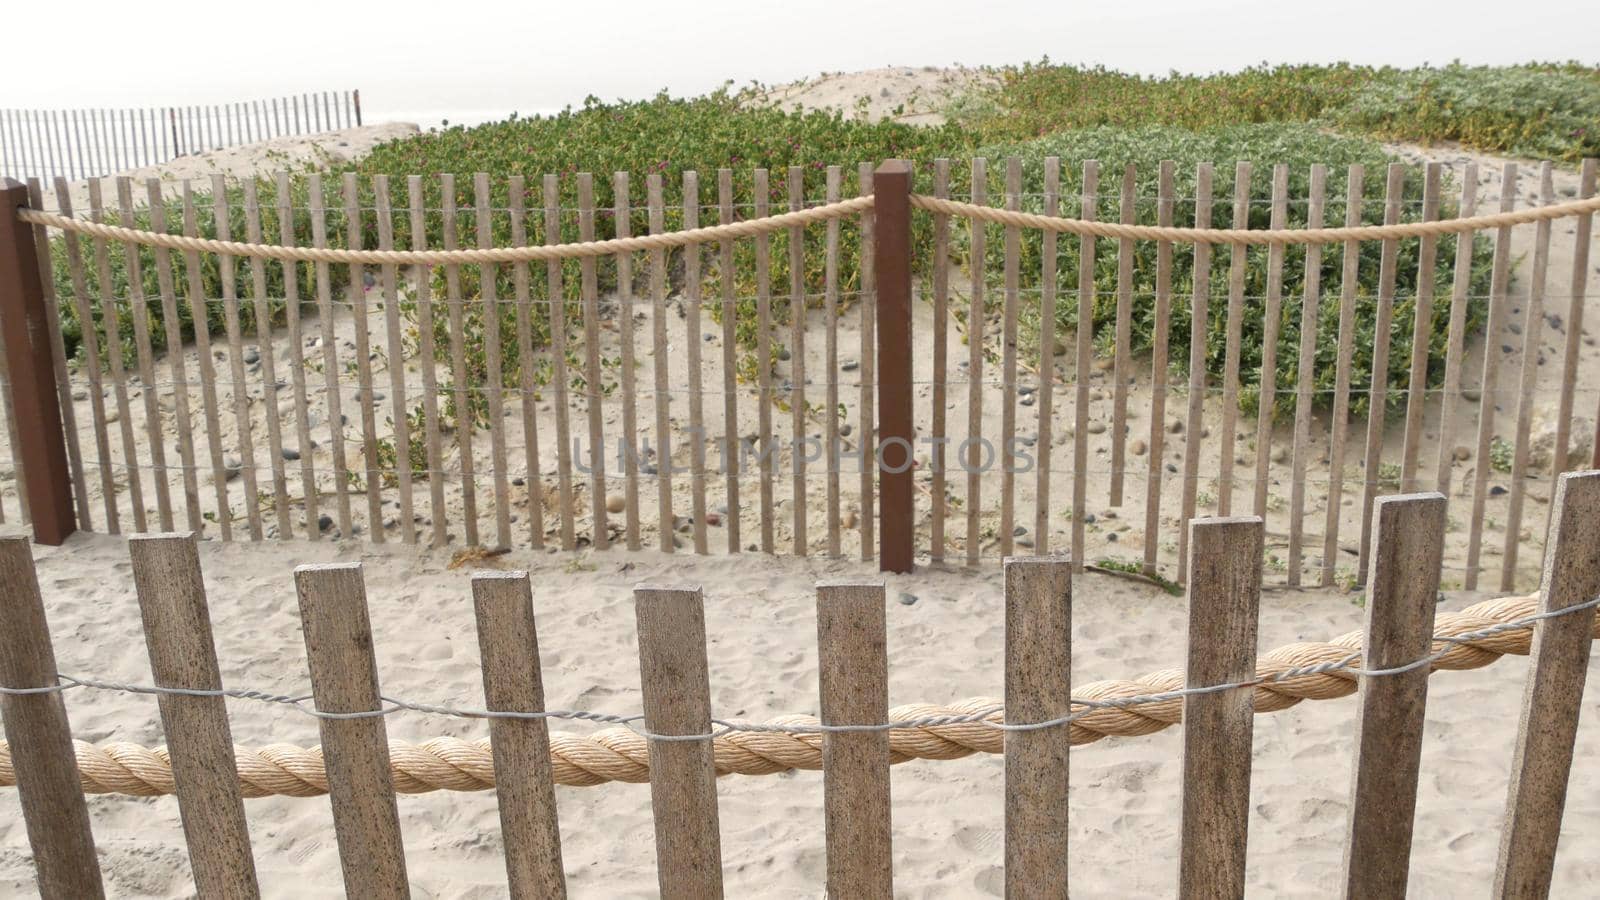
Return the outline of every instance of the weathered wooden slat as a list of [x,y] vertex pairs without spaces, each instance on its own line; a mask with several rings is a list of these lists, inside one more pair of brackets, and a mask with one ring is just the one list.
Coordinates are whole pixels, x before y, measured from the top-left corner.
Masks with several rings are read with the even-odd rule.
[[[1183,700],[1183,753],[1181,839],[1178,896],[1187,898],[1242,897],[1244,892],[1253,726],[1253,688],[1244,688],[1186,695]],[[1189,616],[1185,687],[1190,689],[1248,681],[1255,673],[1264,531],[1260,517],[1198,519],[1190,522],[1192,554],[1188,574]]]
[[[1051,530],[1050,517],[1052,461],[1054,444],[1054,390],[1056,375],[1055,350],[1057,339],[1057,233],[1047,229],[1041,236],[1040,307],[1037,418],[1035,436],[1036,491],[1033,536],[1036,554],[1048,553]],[[1058,157],[1051,156],[1044,159],[1044,179],[1043,215],[1059,215],[1061,163]]]
[[[1075,360],[1075,411],[1071,548],[1071,557],[1075,571],[1082,571],[1085,552],[1088,476],[1088,439],[1091,367],[1093,356],[1096,240],[1088,234],[1080,236],[1077,307],[1074,327],[1076,339]],[[1092,221],[1098,218],[1098,161],[1087,160],[1083,162],[1080,216]],[[1191,443],[1197,437],[1191,433]]]
[[[720,836],[712,745],[708,737],[702,740],[650,740],[649,763],[659,890],[664,899],[722,897]],[[649,734],[663,736],[708,735],[712,732],[703,599],[699,588],[678,589],[641,584],[635,588],[635,596],[645,728]]]
[[[1393,316],[1398,240],[1385,240],[1381,245],[1379,281],[1368,399],[1366,448],[1363,466],[1364,485],[1358,578],[1364,583],[1369,570],[1374,505],[1381,488],[1380,468],[1386,417],[1390,344]],[[1393,162],[1388,168],[1385,192],[1384,224],[1399,223],[1402,213],[1405,165]]]
[[[149,310],[144,292],[142,246],[126,241],[124,245],[127,273],[127,298],[130,308],[144,409],[145,435],[155,489],[159,524],[163,531],[172,531],[173,521],[169,474],[166,463],[165,437],[156,383],[149,319]],[[126,228],[135,227],[131,178],[122,175],[116,181],[119,203],[121,225]],[[241,430],[242,446],[247,440],[247,432]],[[237,389],[242,397],[242,378],[236,378],[241,384]],[[252,535],[259,539],[259,528]]]
[[[258,888],[224,698],[220,696],[192,696],[160,694],[158,700],[196,890],[200,895],[231,898],[260,896]],[[133,578],[141,611],[152,675],[156,686],[191,691],[220,691],[222,686],[194,533],[131,537],[129,544]]]
[[[355,898],[391,898],[408,896],[407,875],[392,779],[385,723],[381,715],[349,718],[321,718],[318,722],[346,893]],[[320,712],[338,714],[372,712],[382,707],[361,564],[324,564],[297,567],[294,573],[315,707]]]
[[[119,532],[119,517],[116,499],[115,471],[112,465],[110,438],[105,406],[105,390],[98,330],[95,326],[81,245],[75,232],[63,232],[62,240],[73,291],[73,305],[80,323],[80,338],[83,349],[84,372],[87,379],[100,485],[108,532],[114,534]],[[65,178],[56,178],[54,184],[55,199],[60,214],[71,217],[73,213],[69,186]],[[175,366],[181,366],[182,354],[175,354]]]
[[[267,291],[267,260],[252,256],[249,266],[251,275],[249,293],[253,306],[258,359],[261,373],[269,456],[269,469],[273,485],[273,497],[279,540],[289,540],[293,536],[284,460],[278,383],[272,333],[271,301]],[[262,242],[261,210],[257,181],[254,177],[243,180],[247,240],[253,243]],[[153,206],[160,201],[159,182],[153,178],[150,183]]]
[[[1013,457],[1018,389],[1017,331],[1020,296],[1020,256],[1021,228],[1007,225],[1003,232],[1003,289],[1001,355],[1001,419],[999,453],[1001,475],[1000,510],[998,533],[1000,555],[1009,556],[1013,552],[1015,517],[1015,471],[1018,465]],[[1004,204],[1007,210],[1020,211],[1022,187],[1021,159],[1014,156],[1006,160]]]
[[[43,900],[75,900],[105,896],[64,702],[58,692],[0,695],[0,705],[22,812],[32,852],[39,894]],[[28,536],[0,536],[0,614],[7,626],[0,629],[0,685],[12,689],[42,688],[58,684],[57,666]]]
[[[1135,242],[1130,239],[1118,240],[1118,271],[1114,355],[1112,373],[1114,381],[1113,392],[1111,471],[1108,503],[1112,506],[1122,506],[1126,462],[1127,398],[1130,376],[1133,297],[1133,274]],[[1124,168],[1119,201],[1119,223],[1131,225],[1136,223],[1136,167],[1129,162]]]
[[[932,214],[933,252],[931,277],[933,306],[930,401],[930,446],[929,450],[931,507],[930,512],[930,562],[942,562],[945,556],[947,500],[946,449],[947,427],[950,294],[949,285],[949,215]],[[946,157],[934,161],[933,196],[942,199],[949,198],[950,161]],[[1041,473],[1049,467],[1041,466]]]
[[[605,455],[602,404],[604,395],[601,370],[599,293],[596,257],[586,256],[580,262],[580,287],[582,302],[585,353],[584,358],[584,388],[589,438],[589,472],[593,547],[606,550],[609,546],[609,527],[607,519],[606,499],[607,489],[604,459]],[[595,237],[595,222],[593,180],[591,173],[577,173],[579,239],[591,242]]]
[[[565,550],[574,549],[575,543],[570,426],[568,404],[569,375],[567,369],[567,314],[563,283],[563,266],[561,261],[553,259],[547,262],[546,270],[551,344],[553,406],[556,422],[558,497],[561,519],[561,547]],[[542,182],[544,206],[545,244],[561,244],[560,196],[558,176],[546,173]]]
[[[987,314],[984,296],[985,287],[986,225],[974,219],[969,221],[970,304],[966,323],[969,354],[967,377],[968,381],[968,420],[965,467],[967,471],[965,556],[967,566],[977,566],[980,557],[983,453],[982,418],[983,403],[984,325]],[[987,183],[986,159],[976,156],[971,162],[970,202],[976,205],[986,205]]]
[[[857,429],[860,457],[863,461],[860,471],[860,521],[861,559],[870,561],[877,555],[876,536],[876,393],[877,387],[876,332],[877,302],[875,256],[875,216],[870,208],[862,211],[860,218],[861,251],[860,256],[860,353],[858,417]],[[873,192],[875,166],[871,163],[858,163],[858,192],[863,196]]]
[[[345,448],[344,420],[339,370],[338,340],[335,329],[336,319],[332,297],[331,273],[329,263],[316,262],[315,269],[318,311],[321,324],[322,363],[325,385],[326,416],[329,430],[329,443],[334,479],[333,488],[336,496],[340,537],[347,538],[352,535],[353,524]],[[328,247],[326,195],[321,173],[313,172],[309,179],[310,206],[313,246],[323,248]]]
[[1431,493],[1383,497],[1374,506],[1376,536],[1369,579],[1358,714],[1355,738],[1357,750],[1344,855],[1345,897],[1405,898],[1424,725],[1429,667],[1379,675],[1369,673],[1405,666],[1427,655],[1431,648],[1443,547],[1446,503],[1441,494]]
[[[308,405],[305,349],[298,278],[299,266],[295,263],[283,263],[282,268],[286,325],[297,444],[300,463],[303,500],[304,526],[308,539],[319,540],[321,535],[318,491],[314,467]],[[276,194],[280,244],[291,247],[296,244],[293,194],[288,174],[280,171],[276,176]]]
[[[417,266],[413,268],[413,280],[416,287],[418,343],[421,374],[424,427],[430,498],[429,516],[432,530],[431,544],[435,547],[444,546],[448,539],[447,530],[448,517],[445,504],[442,442],[438,406],[437,363],[434,316],[433,276],[431,267]],[[427,249],[426,202],[421,176],[407,176],[408,202],[413,249]]]
[[[1171,303],[1172,242],[1158,240],[1155,295],[1155,316],[1152,337],[1151,363],[1152,383],[1144,532],[1144,552],[1143,571],[1150,576],[1158,573],[1160,511],[1162,503],[1162,485],[1166,403],[1169,381],[1168,377]],[[1173,222],[1173,190],[1174,162],[1164,159],[1159,165],[1158,184],[1158,224],[1168,228]]]
[[[825,386],[824,441],[825,447],[826,485],[827,553],[835,558],[841,554],[841,504],[839,414],[839,387],[841,373],[838,355],[839,257],[840,223],[838,218],[830,218],[826,225],[825,249],[824,298],[825,334],[824,365],[827,375]],[[838,166],[829,166],[826,171],[825,203],[835,203],[840,199],[841,171]],[[690,372],[694,372],[696,367],[691,363]]]
[[[216,388],[217,380],[208,327],[195,327],[194,337],[212,478],[217,506],[215,516],[223,541],[230,540],[232,512],[228,501],[227,478]],[[186,295],[192,322],[209,323],[209,305],[205,289],[199,254],[195,252],[184,252]],[[186,179],[182,184],[183,204],[183,233],[190,237],[198,236],[198,215],[190,182]],[[97,181],[90,181],[91,198],[95,195]],[[102,265],[102,284],[110,277]],[[123,419],[125,430],[127,426],[125,413]]]
[[[1523,315],[1522,354],[1513,459],[1510,483],[1500,585],[1502,591],[1511,591],[1515,583],[1519,549],[1522,542],[1522,521],[1530,451],[1533,410],[1540,366],[1543,361],[1542,335],[1546,324],[1544,310],[1550,253],[1551,220],[1545,219],[1536,223],[1534,250],[1528,296]],[[1547,160],[1540,168],[1540,204],[1548,206],[1555,202],[1552,164]]]
[[[1327,488],[1321,587],[1333,585],[1336,564],[1340,551],[1338,541],[1343,501],[1344,463],[1349,424],[1349,400],[1354,339],[1354,319],[1360,259],[1360,242],[1345,241],[1342,248],[1342,269],[1335,383],[1329,449],[1329,479]],[[1352,164],[1347,171],[1346,212],[1344,223],[1348,228],[1362,223],[1364,167]]]
[[[449,330],[449,349],[452,384],[451,391],[455,409],[453,424],[457,449],[465,539],[467,546],[479,546],[473,431],[477,428],[472,400],[475,387],[469,379],[466,361],[465,312],[458,265],[447,265],[445,269],[446,296]],[[446,250],[458,249],[457,219],[459,202],[454,176],[446,172],[440,176],[443,241]]]
[[[1494,432],[1500,353],[1488,352],[1484,356],[1478,390],[1480,394],[1477,442],[1473,459],[1475,463],[1472,507],[1468,522],[1467,558],[1463,586],[1467,590],[1476,590],[1477,586],[1490,468],[1488,464]],[[1507,315],[1508,291],[1512,265],[1511,246],[1513,227],[1498,228],[1495,237],[1486,335],[1499,335],[1503,332]],[[1508,162],[1503,165],[1501,175],[1500,212],[1509,212],[1514,209],[1519,181],[1517,164]]]
[[[672,461],[669,376],[669,345],[667,333],[667,311],[668,255],[663,249],[650,251],[652,308],[653,401],[656,443],[655,460],[658,507],[658,537],[660,550],[671,553],[675,547],[674,533],[675,523],[672,494]],[[655,234],[665,232],[662,178],[658,172],[647,177],[647,201],[650,233]]]
[[[1223,399],[1220,431],[1216,510],[1218,516],[1230,516],[1232,511],[1233,476],[1239,402],[1241,341],[1249,258],[1249,246],[1234,243],[1230,246],[1228,303],[1225,336]],[[1246,230],[1249,226],[1252,166],[1247,160],[1236,163],[1234,200],[1231,227]]]
[[[1306,497],[1306,471],[1311,453],[1310,436],[1317,341],[1319,328],[1322,256],[1322,246],[1314,244],[1305,247],[1304,280],[1299,323],[1300,338],[1295,399],[1295,420],[1294,424],[1287,583],[1292,586],[1300,585]],[[1323,228],[1326,175],[1326,167],[1320,163],[1312,166],[1306,228]]]
[[[1005,712],[1007,725],[1029,725],[1061,718],[1071,713],[1071,562],[1063,557],[1007,558],[1004,563],[1005,624]],[[1005,875],[1007,896],[1022,897],[1045,893],[1065,897],[1068,884],[1068,819],[1069,727],[1063,726],[1005,733]]]
[[[691,527],[695,553],[707,554],[706,435],[704,424],[703,395],[701,311],[701,248],[698,243],[684,247],[684,286],[682,304],[685,309],[685,349],[688,384],[690,474],[692,523]],[[683,230],[699,228],[699,186],[697,172],[687,170],[683,175]]]
[[[1469,296],[1472,278],[1472,258],[1476,232],[1455,236],[1456,243],[1444,378],[1441,389],[1439,438],[1437,472],[1437,490],[1448,498],[1451,494],[1454,442],[1461,392],[1461,374]],[[1469,161],[1461,169],[1462,190],[1457,215],[1466,219],[1475,215],[1478,189],[1477,164]],[[1586,247],[1586,241],[1579,244]]]
[[[1549,895],[1592,642],[1595,614],[1593,608],[1539,621],[1535,628],[1508,794],[1506,819],[1501,833],[1493,895],[1497,897],[1544,897]],[[1600,471],[1562,474],[1553,499],[1553,526],[1540,593],[1540,613],[1552,613],[1592,601],[1600,592]]]
[[[640,550],[639,479],[639,454],[637,420],[637,368],[635,344],[633,281],[633,254],[620,252],[616,257],[620,356],[619,391],[621,398],[624,445],[627,449],[622,458],[625,498],[625,542],[629,550]],[[614,174],[614,220],[617,237],[632,236],[629,174],[625,171]],[[725,322],[725,330],[735,326],[736,322]]]
[[[1253,490],[1252,515],[1265,518],[1269,493],[1272,432],[1276,409],[1277,369],[1277,352],[1282,322],[1282,286],[1286,252],[1286,245],[1274,244],[1269,247],[1266,279],[1261,368],[1259,372],[1256,442],[1256,463]],[[1287,227],[1288,165],[1277,164],[1273,171],[1270,229],[1277,230]]]
[[[524,459],[530,542],[534,549],[544,548],[544,496],[537,409],[537,390],[533,344],[532,307],[529,266],[525,263],[516,263],[513,268],[519,389],[524,443]],[[527,188],[524,175],[509,176],[507,189],[512,245],[527,246],[526,202]],[[627,305],[622,303],[621,308],[626,316]]]
[[[146,531],[146,513],[143,496],[142,477],[129,397],[117,295],[110,265],[109,247],[107,241],[97,238],[94,244],[102,325],[104,329],[106,353],[110,366],[120,434],[123,463],[132,510],[135,532]],[[89,198],[91,221],[102,224],[105,220],[101,191],[102,179],[96,178],[89,181]],[[217,482],[221,491],[225,490],[218,450]],[[208,383],[214,383],[214,373],[206,373],[204,362],[201,369]],[[218,439],[218,431],[213,424],[211,434],[214,444]],[[224,539],[229,536],[228,526],[224,524]]]
[[[382,480],[378,460],[378,441],[373,386],[368,312],[364,266],[352,263],[348,268],[347,295],[353,318],[353,352],[357,381],[356,401],[361,422],[364,471],[364,491],[367,501],[367,531],[373,543],[384,543],[385,537],[382,522]],[[347,248],[362,248],[364,219],[357,177],[354,172],[347,172],[342,179]]]
[[[823,735],[827,888],[830,897],[892,896],[892,872],[889,738],[887,731],[831,732]],[[827,726],[880,724],[888,720],[887,665],[884,583],[822,582],[816,588],[821,723]]]
[[[502,840],[511,896],[519,898],[558,898],[566,895],[558,816],[550,764],[548,727],[544,718],[493,718],[489,721]],[[497,712],[538,713],[546,710],[531,590],[527,572],[476,572],[472,581],[486,708]]]
[[[734,258],[734,241],[725,240],[718,243],[718,279],[721,290],[721,332],[723,389],[724,395],[722,464],[725,471],[725,501],[727,512],[724,519],[729,554],[741,551],[741,525],[742,509],[739,486],[743,469],[740,435],[738,424],[737,293]],[[730,224],[734,221],[733,206],[733,178],[731,169],[718,169],[718,224]]]
[[[1568,466],[1575,387],[1578,379],[1577,370],[1581,349],[1590,255],[1593,215],[1583,215],[1575,221],[1571,279],[1566,320],[1566,332],[1552,465],[1552,483],[1551,496],[1555,496],[1555,485]],[[1588,158],[1582,163],[1578,193],[1580,200],[1594,196],[1597,177],[1600,173],[1600,159]],[[1547,518],[1546,533],[1554,519],[1554,508],[1552,504]],[[1592,451],[1600,455],[1600,441],[1596,441]],[[1596,417],[1596,427],[1600,430],[1600,416]]]
[[[394,475],[399,495],[399,512],[397,524],[402,541],[408,544],[416,543],[416,534],[411,461],[411,437],[407,403],[405,347],[401,322],[398,266],[385,264],[381,270],[387,354],[386,367],[389,374],[389,395],[395,465]],[[393,207],[388,176],[378,175],[372,179],[380,249],[394,249]],[[381,530],[386,523],[379,522],[374,527]]]
[[[1207,389],[1207,350],[1210,268],[1212,246],[1206,244],[1195,244],[1193,250],[1193,290],[1191,296],[1191,318],[1188,395],[1180,523],[1177,539],[1179,573],[1188,573],[1188,541],[1191,536],[1189,524],[1195,515],[1198,484],[1199,458],[1202,450],[1204,402]],[[1195,228],[1209,228],[1211,219],[1213,168],[1209,162],[1198,165],[1196,176]]]
[[[775,550],[774,529],[773,464],[777,449],[772,423],[773,387],[772,383],[771,314],[770,236],[765,232],[755,237],[755,257],[757,300],[757,325],[758,425],[761,521],[761,551],[770,555]],[[759,219],[770,215],[770,194],[769,175],[766,169],[756,169],[753,174],[754,216]]]
[[[1415,307],[1410,353],[1400,484],[1403,492],[1418,491],[1417,469],[1421,443],[1423,411],[1427,398],[1426,394],[1434,302],[1434,291],[1438,238],[1424,234],[1419,241]],[[1437,162],[1429,162],[1425,169],[1422,217],[1424,221],[1435,221],[1439,215],[1442,166]]]
[[[504,415],[504,365],[500,328],[501,310],[498,294],[499,264],[484,264],[479,267],[479,278],[482,325],[482,342],[487,373],[482,385],[488,409],[497,547],[508,548],[512,545],[510,492]],[[474,193],[476,236],[479,248],[494,247],[492,198],[488,174],[479,172],[474,175]],[[604,540],[598,540],[596,547],[604,547]],[[603,487],[600,502],[603,510]]]
[[[190,413],[189,388],[181,324],[169,251],[163,248],[154,248],[168,363],[174,398],[173,410],[185,503],[186,520],[190,530],[200,532],[204,521],[200,501]],[[167,232],[166,209],[159,179],[149,179],[146,183],[147,199],[151,230],[163,233]],[[62,404],[63,412],[71,408],[70,398]],[[84,329],[85,334],[93,329]]]
[[[805,334],[808,307],[805,286],[804,226],[788,228],[790,345],[789,398],[791,417],[791,438],[793,549],[795,556],[807,556],[809,549],[807,517],[808,501],[807,480],[808,442],[807,412],[805,396]],[[790,166],[787,173],[788,203],[790,212],[804,209],[803,166]]]

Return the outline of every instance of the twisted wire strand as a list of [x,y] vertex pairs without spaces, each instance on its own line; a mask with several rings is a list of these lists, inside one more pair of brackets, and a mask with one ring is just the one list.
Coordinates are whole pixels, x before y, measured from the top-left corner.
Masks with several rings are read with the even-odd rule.
[[[1109,737],[1147,735],[1180,723],[1185,695],[1250,688],[1257,714],[1282,710],[1306,700],[1334,699],[1356,692],[1360,677],[1385,676],[1427,667],[1432,671],[1478,669],[1507,654],[1527,655],[1537,620],[1595,610],[1600,598],[1549,612],[1538,612],[1538,595],[1491,599],[1436,617],[1432,652],[1424,658],[1383,670],[1361,669],[1362,631],[1353,631],[1324,642],[1293,642],[1261,655],[1251,680],[1185,689],[1183,672],[1165,668],[1131,680],[1094,681],[1077,689],[1068,716],[1035,723],[1006,723],[1002,701],[979,696],[947,705],[913,704],[892,708],[888,723],[830,727],[807,715],[788,715],[757,723],[716,720],[712,734],[654,736],[633,727],[642,717],[559,710],[535,713],[453,709],[386,698],[382,709],[358,713],[325,713],[302,706],[308,698],[251,691],[193,691],[125,685],[64,676],[60,685],[3,691],[12,694],[35,694],[81,687],[227,697],[285,704],[319,718],[383,717],[403,709],[470,718],[577,719],[614,724],[589,736],[558,732],[550,735],[551,774],[558,785],[585,786],[611,781],[647,783],[650,740],[711,741],[717,774],[765,775],[795,769],[821,769],[825,733],[879,731],[887,733],[893,764],[915,759],[954,759],[977,753],[1003,753],[1004,733],[1066,726],[1073,746]],[[440,737],[417,743],[394,741],[389,745],[394,788],[401,793],[487,790],[495,785],[489,740]],[[117,741],[99,745],[74,742],[84,792],[151,796],[172,793],[175,788],[167,749]],[[328,792],[321,748],[271,744],[255,748],[235,746],[237,772],[244,797],[311,796]],[[0,741],[0,787],[16,784],[8,746]],[[1600,617],[1590,630],[1600,640]]]
[[1514,211],[1452,219],[1383,225],[1305,229],[1250,230],[1130,225],[1115,222],[1066,218],[1004,209],[916,194],[911,194],[911,205],[936,214],[956,216],[1006,226],[1046,230],[1094,237],[1202,244],[1239,244],[1255,246],[1283,244],[1329,244],[1350,241],[1392,240],[1462,233],[1506,227],[1571,216],[1587,215],[1600,210],[1600,196]]

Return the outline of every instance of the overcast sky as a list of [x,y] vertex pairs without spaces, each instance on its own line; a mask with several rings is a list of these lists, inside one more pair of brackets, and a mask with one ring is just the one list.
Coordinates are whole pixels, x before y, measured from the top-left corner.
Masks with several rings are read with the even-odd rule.
[[1454,0],[1334,0],[1314,5],[1298,0],[1141,0],[1137,2],[930,0],[905,5],[827,0],[789,2],[572,2],[468,0],[374,4],[296,0],[116,3],[80,2],[11,3],[6,13],[8,70],[0,107],[46,108],[183,105],[256,99],[312,91],[360,88],[368,120],[456,112],[461,118],[558,108],[592,94],[607,98],[647,96],[664,87],[679,95],[703,92],[726,80],[778,83],[817,73],[892,65],[999,64],[1041,58],[1149,73],[1215,71],[1266,62],[1444,63],[1456,57],[1473,64],[1575,59],[1600,64],[1600,0]]

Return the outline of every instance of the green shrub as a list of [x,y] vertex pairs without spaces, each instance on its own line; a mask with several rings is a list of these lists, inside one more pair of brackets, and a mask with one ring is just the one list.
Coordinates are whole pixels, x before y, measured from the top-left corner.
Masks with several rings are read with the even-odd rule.
[[[1327,134],[1306,125],[1268,124],[1185,132],[1155,127],[1124,129],[1105,127],[1068,132],[1033,141],[985,146],[978,153],[990,159],[987,188],[991,203],[1003,202],[1006,157],[1023,159],[1023,209],[1040,211],[1044,157],[1063,159],[1062,215],[1081,216],[1082,160],[1095,159],[1100,165],[1095,215],[1104,221],[1118,219],[1123,169],[1130,164],[1137,168],[1136,213],[1140,224],[1157,224],[1156,175],[1161,160],[1174,161],[1174,225],[1194,225],[1197,165],[1214,161],[1211,227],[1233,228],[1234,160],[1257,161],[1251,175],[1250,229],[1269,228],[1274,163],[1288,165],[1287,228],[1306,227],[1311,165],[1328,165],[1324,226],[1343,225],[1346,208],[1346,171],[1350,165],[1364,165],[1362,222],[1381,223],[1386,170],[1391,158],[1373,141]],[[1305,247],[1289,246],[1283,263],[1282,314],[1277,356],[1277,415],[1291,414],[1297,377],[1300,313],[1305,277]],[[1268,249],[1249,249],[1240,358],[1243,408],[1254,412],[1262,356]],[[1329,406],[1335,374],[1342,250],[1338,244],[1322,249],[1315,396],[1319,406]],[[1420,242],[1411,239],[1398,243],[1394,324],[1389,364],[1391,385],[1405,385],[1409,362]],[[1358,387],[1369,383],[1382,243],[1360,244],[1352,383]],[[1174,246],[1169,355],[1178,371],[1188,370],[1194,256],[1192,245]],[[1218,245],[1211,254],[1206,369],[1218,385],[1224,369],[1230,247]],[[1135,353],[1148,350],[1153,332],[1157,244],[1134,241],[1132,343]],[[1028,229],[1021,233],[1020,275],[1025,301],[1019,309],[1025,358],[1037,359],[1040,308],[1037,294],[1042,250],[1042,233]],[[1096,246],[1094,324],[1099,341],[1113,339],[1117,299],[1118,241],[1100,240]],[[1438,242],[1430,378],[1440,378],[1449,318],[1448,299],[1455,254],[1455,238]],[[1076,327],[1079,239],[1064,234],[1057,241],[1057,334]],[[986,233],[987,299],[991,305],[1003,302],[1004,230],[992,225]],[[1490,251],[1486,237],[1474,254],[1473,297],[1468,310],[1469,331],[1479,328],[1485,313]],[[1419,172],[1408,168],[1403,199],[1406,220],[1419,217],[1422,188]],[[953,241],[964,247],[968,228],[953,225]],[[1355,412],[1365,411],[1366,395],[1358,392],[1351,403]],[[1454,203],[1446,202],[1441,215],[1455,215]]]

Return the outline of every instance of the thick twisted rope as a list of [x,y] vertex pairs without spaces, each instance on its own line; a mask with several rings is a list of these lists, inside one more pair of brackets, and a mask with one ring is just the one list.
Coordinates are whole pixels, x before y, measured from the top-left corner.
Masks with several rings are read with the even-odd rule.
[[913,206],[938,214],[958,216],[1006,226],[1046,230],[1106,238],[1178,242],[1182,243],[1263,245],[1284,244],[1329,244],[1350,241],[1392,240],[1463,233],[1525,224],[1544,220],[1591,214],[1600,210],[1600,196],[1519,210],[1463,218],[1385,225],[1307,229],[1256,230],[1241,229],[1210,229],[1131,225],[1112,222],[1055,217],[913,194],[910,199]]
[[[1259,657],[1252,686],[1256,713],[1279,711],[1303,701],[1345,697],[1358,689],[1362,631],[1353,631],[1329,641],[1286,644]],[[1073,746],[1107,737],[1146,735],[1181,722],[1183,700],[1168,695],[1183,688],[1183,672],[1166,668],[1132,680],[1094,681],[1075,692],[1071,722],[1066,723]],[[891,722],[923,723],[944,718],[958,721],[896,727],[887,731],[893,764],[913,759],[955,759],[975,753],[1003,753],[1005,716],[999,700],[975,697],[945,707],[921,703],[892,708]],[[1505,654],[1526,655],[1530,648],[1538,596],[1487,599],[1460,612],[1442,612],[1436,616],[1432,670],[1463,670],[1484,667]],[[763,775],[794,769],[821,769],[823,738],[816,717],[791,714],[760,725],[730,725],[711,737],[717,774]],[[489,740],[440,737],[419,743],[391,742],[389,750],[395,790],[404,793],[487,790],[495,785]],[[611,727],[586,736],[558,732],[550,735],[552,774],[557,784],[583,786],[611,781],[648,782],[648,737],[624,727]],[[98,746],[75,741],[80,778],[85,792],[149,796],[173,793],[174,782],[167,750],[116,741]],[[235,747],[238,774],[244,797],[318,795],[328,791],[321,749],[274,744],[257,748]],[[8,746],[0,741],[0,786],[15,785]],[[1594,636],[1600,639],[1600,617],[1595,618]]]
[[510,263],[606,256],[627,252],[657,250],[755,236],[858,214],[872,207],[874,200],[870,194],[841,201],[755,219],[672,232],[593,241],[543,245],[447,250],[384,250],[328,248],[237,242],[134,229],[26,208],[16,210],[19,221],[108,240],[176,250],[297,262],[380,265],[449,265]]
[[[563,244],[447,250],[385,250],[325,248],[226,241],[128,228],[23,207],[16,210],[19,221],[103,239],[175,250],[299,262],[378,265],[434,265],[499,264],[604,256],[627,252],[657,250],[755,236],[858,214],[874,206],[872,194],[756,219],[673,232]],[[1041,215],[913,194],[911,205],[937,214],[952,215],[1002,225],[1108,238],[1204,244],[1328,244],[1349,241],[1391,240],[1472,232],[1600,212],[1600,196],[1519,210],[1446,220],[1370,226],[1279,230],[1207,229],[1135,225]]]

